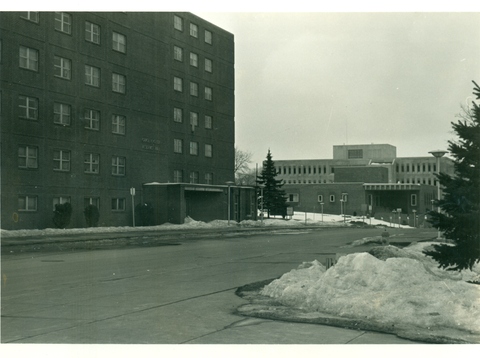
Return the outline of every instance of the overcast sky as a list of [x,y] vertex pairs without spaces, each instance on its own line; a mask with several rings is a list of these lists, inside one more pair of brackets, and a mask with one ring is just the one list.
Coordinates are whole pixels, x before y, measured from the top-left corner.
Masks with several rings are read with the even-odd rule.
[[235,42],[236,147],[253,154],[252,167],[264,160],[268,149],[272,151],[274,161],[288,159],[332,159],[332,145],[386,143],[397,146],[397,156],[422,156],[434,149],[447,149],[448,141],[456,138],[450,125],[464,105],[472,100],[473,80],[480,84],[480,13],[433,12],[397,13],[364,12],[360,13],[328,13],[322,12],[284,13],[233,12],[219,13],[193,11],[199,16],[234,34]]

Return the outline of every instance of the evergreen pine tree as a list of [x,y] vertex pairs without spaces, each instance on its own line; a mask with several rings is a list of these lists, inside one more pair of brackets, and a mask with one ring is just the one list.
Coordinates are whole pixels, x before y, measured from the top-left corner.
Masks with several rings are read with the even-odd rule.
[[263,191],[263,206],[266,211],[267,209],[267,216],[274,215],[282,215],[282,217],[286,217],[286,199],[285,192],[281,189],[283,185],[283,180],[277,180],[276,177],[277,174],[270,150],[269,149],[263,167],[261,174],[257,176],[257,184],[264,186]]
[[[451,124],[454,130],[460,139],[456,142],[449,141],[449,150],[454,159],[455,174],[452,176],[442,173],[436,176],[443,188],[444,198],[437,202],[443,212],[432,212],[430,221],[434,227],[443,232],[445,238],[453,243],[453,245],[443,244],[435,244],[431,250],[426,250],[425,254],[436,260],[441,268],[459,271],[466,269],[471,269],[476,262],[480,262],[480,119],[480,107],[473,101],[473,108],[463,119]],[[480,100],[480,88],[473,80],[475,97]]]

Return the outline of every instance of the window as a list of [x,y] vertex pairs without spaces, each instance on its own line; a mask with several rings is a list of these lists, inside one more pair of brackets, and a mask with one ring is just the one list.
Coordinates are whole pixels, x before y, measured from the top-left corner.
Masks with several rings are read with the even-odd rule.
[[112,73],[112,91],[115,92],[125,94],[126,88],[126,77],[123,75],[115,73]]
[[194,172],[190,172],[190,183],[194,184],[198,184],[199,182],[199,173],[196,171],[192,171]]
[[71,155],[70,151],[64,150],[54,150],[53,155],[53,169],[56,171],[70,171],[70,161]]
[[330,195],[330,199],[329,197],[330,202],[333,202],[331,203],[335,202],[335,195]]
[[180,17],[176,15],[174,15],[174,27],[176,30],[183,31],[183,18]]
[[119,33],[113,32],[112,37],[112,46],[113,50],[123,53],[126,53],[126,39],[125,35]]
[[174,90],[180,92],[184,91],[183,90],[183,81],[182,79],[178,77],[174,77]]
[[318,195],[317,197],[317,201],[321,203],[323,203],[323,195]]
[[100,112],[96,110],[88,109],[86,109],[84,119],[85,117],[85,128],[88,129],[93,130],[97,130],[97,132],[100,128]]
[[21,12],[21,17],[24,19],[37,23],[39,22],[39,12]]
[[85,173],[94,174],[99,174],[100,155],[96,153],[85,153],[84,158],[84,171]]
[[205,144],[205,157],[212,157],[212,150],[213,152],[212,146],[211,144]]
[[57,124],[65,126],[70,126],[71,122],[71,106],[66,104],[60,103],[54,103],[54,123]]
[[198,113],[194,112],[190,112],[190,123],[192,131],[196,130],[195,129],[198,125]]
[[111,203],[111,207],[112,211],[125,211],[125,206],[126,208],[125,202],[126,204],[126,199],[124,198],[112,198]]
[[19,113],[20,118],[22,118],[32,120],[37,120],[38,118],[38,99],[30,97],[24,96],[19,96],[19,105],[20,115]]
[[196,53],[190,52],[190,65],[194,67],[198,67],[198,55]]
[[86,65],[85,68],[85,84],[96,87],[100,87],[100,69],[92,66]]
[[69,197],[54,197],[53,200],[53,211],[55,211],[57,205],[63,204],[68,202],[69,203],[71,202],[71,198]]
[[183,153],[183,140],[181,139],[174,139],[174,153]]
[[212,60],[206,58],[204,63],[204,67],[205,71],[211,73],[212,71],[213,66],[212,61]]
[[287,202],[299,202],[299,194],[288,194],[287,197]]
[[180,123],[184,122],[183,121],[183,110],[179,108],[174,108],[174,121]]
[[183,171],[181,170],[174,170],[174,183],[179,183],[183,182]]
[[39,55],[37,50],[30,48],[22,46],[20,46],[19,51],[19,67],[22,68],[34,71],[38,71],[38,61]]
[[100,198],[98,197],[85,197],[84,200],[84,207],[86,207],[90,205],[93,205],[97,207],[98,208],[100,208]]
[[96,44],[100,44],[100,26],[96,24],[86,21],[85,24],[85,40]]
[[213,124],[213,120],[212,116],[206,115],[205,116],[205,128],[208,129],[212,129]]
[[190,36],[197,38],[198,38],[198,26],[196,24],[190,23]]
[[206,173],[205,176],[205,184],[211,184],[209,185],[213,184],[213,173]]
[[125,129],[126,125],[126,118],[125,116],[113,114],[112,117],[112,133],[116,134],[125,135],[126,131]]
[[71,60],[63,58],[58,56],[54,56],[54,76],[65,79],[71,79]]
[[38,149],[37,147],[29,146],[20,146],[18,149],[18,164],[19,168],[35,169],[38,168]]
[[211,101],[213,97],[212,90],[212,88],[210,87],[205,86],[205,99]]
[[175,46],[174,47],[174,59],[181,62],[183,61],[183,49],[181,47]]
[[37,197],[35,196],[19,196],[18,199],[18,211],[37,211]]
[[198,83],[192,82],[190,82],[190,95],[197,97],[198,97]]
[[417,195],[415,194],[411,194],[411,206],[417,206]]
[[190,142],[190,154],[193,155],[198,155],[198,142]]
[[55,15],[55,30],[63,32],[67,34],[71,34],[71,28],[72,24],[71,17],[69,14],[62,12],[56,12]]
[[352,150],[348,150],[348,159],[362,159],[363,157],[363,150],[361,149],[350,149]]
[[126,159],[125,157],[113,156],[112,159],[112,175],[120,176],[124,176],[125,174],[125,167]]
[[209,44],[212,44],[212,32],[208,31],[210,30],[205,30],[205,42]]

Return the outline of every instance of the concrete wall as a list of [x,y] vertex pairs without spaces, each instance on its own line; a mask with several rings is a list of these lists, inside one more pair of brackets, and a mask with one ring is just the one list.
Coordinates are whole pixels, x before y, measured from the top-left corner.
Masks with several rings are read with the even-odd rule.
[[383,167],[376,167],[368,166],[366,167],[337,167],[335,170],[335,182],[338,183],[344,182],[349,183],[357,182],[366,183],[388,183],[388,169]]

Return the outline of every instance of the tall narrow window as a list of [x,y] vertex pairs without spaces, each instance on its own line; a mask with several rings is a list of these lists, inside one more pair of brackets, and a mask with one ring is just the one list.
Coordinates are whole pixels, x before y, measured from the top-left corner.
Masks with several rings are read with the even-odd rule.
[[190,155],[196,155],[194,156],[198,155],[198,142],[190,142]]
[[183,121],[183,110],[180,108],[174,108],[174,122],[182,123]]
[[126,131],[125,129],[126,127],[126,118],[125,116],[113,114],[112,117],[112,133],[116,134],[125,135]]
[[100,44],[100,26],[96,24],[86,21],[85,24],[85,40],[96,44]]
[[58,56],[54,56],[54,75],[57,77],[65,79],[71,79],[71,60],[63,58]]
[[34,71],[38,71],[38,65],[39,59],[38,61],[39,56],[38,51],[34,49],[22,46],[20,46],[19,51],[19,67],[22,68]]
[[20,115],[19,113],[20,118],[32,120],[37,120],[38,118],[38,109],[39,111],[38,99],[30,97],[24,96],[19,96],[19,105]]
[[411,194],[411,206],[417,206],[417,195],[415,194]]
[[190,65],[194,67],[198,67],[198,55],[196,53],[190,52]]
[[213,100],[213,91],[211,87],[205,86],[205,99],[211,101]]
[[174,153],[176,153],[181,154],[183,151],[183,140],[181,139],[174,139]]
[[206,58],[205,60],[204,67],[205,71],[211,73],[213,68],[212,60]]
[[65,126],[70,126],[71,122],[71,106],[63,103],[54,103],[54,123],[57,124]]
[[53,155],[54,153],[53,160],[53,169],[56,171],[70,171],[70,161],[71,155],[70,151],[64,150],[54,150]]
[[205,116],[205,128],[208,129],[212,129],[213,125],[213,120],[212,116],[206,115]]
[[113,73],[112,76],[112,91],[115,92],[125,94],[126,90],[126,77],[123,75],[115,73]]
[[100,155],[96,153],[85,153],[84,160],[84,171],[85,173],[94,174],[98,174],[99,172],[100,159]]
[[174,15],[174,28],[179,31],[183,31],[183,18],[180,17],[176,15]]
[[212,44],[212,32],[208,31],[210,30],[205,30],[205,42],[209,44]]
[[195,129],[198,125],[198,113],[196,112],[190,112],[190,123],[192,131],[196,130]]
[[174,59],[181,62],[182,60],[183,62],[183,49],[181,47],[175,46],[174,47]]
[[125,170],[126,158],[124,157],[117,156],[113,156],[112,159],[112,175],[119,176],[124,176],[125,174]]
[[197,38],[198,36],[198,26],[196,24],[190,23],[190,36]]
[[180,92],[184,91],[183,90],[183,81],[182,79],[178,77],[174,77],[174,90]]
[[182,183],[183,181],[183,171],[181,170],[174,170],[174,177],[173,179],[174,183]]
[[100,87],[100,69],[96,67],[85,65],[85,84],[96,87]]
[[198,97],[198,83],[194,82],[190,82],[190,95],[197,97]]
[[98,131],[100,128],[100,112],[96,110],[88,109],[87,110],[86,108],[84,117],[85,119],[85,128],[87,129],[94,130]]
[[63,32],[67,34],[71,34],[71,25],[72,27],[71,15],[67,13],[63,12],[56,12],[55,15],[55,30],[57,30]]
[[212,185],[213,183],[213,173],[206,173],[205,176],[205,184],[207,184]]
[[38,168],[38,149],[37,147],[29,146],[20,146],[18,149],[18,168],[34,169]]
[[113,32],[112,39],[112,46],[113,50],[123,53],[126,53],[126,36],[122,34],[115,32]]
[[205,157],[212,157],[213,153],[212,145],[210,144],[205,144]]
[[194,184],[198,184],[199,182],[199,172],[195,171],[191,171],[193,172],[190,172],[190,183]]

